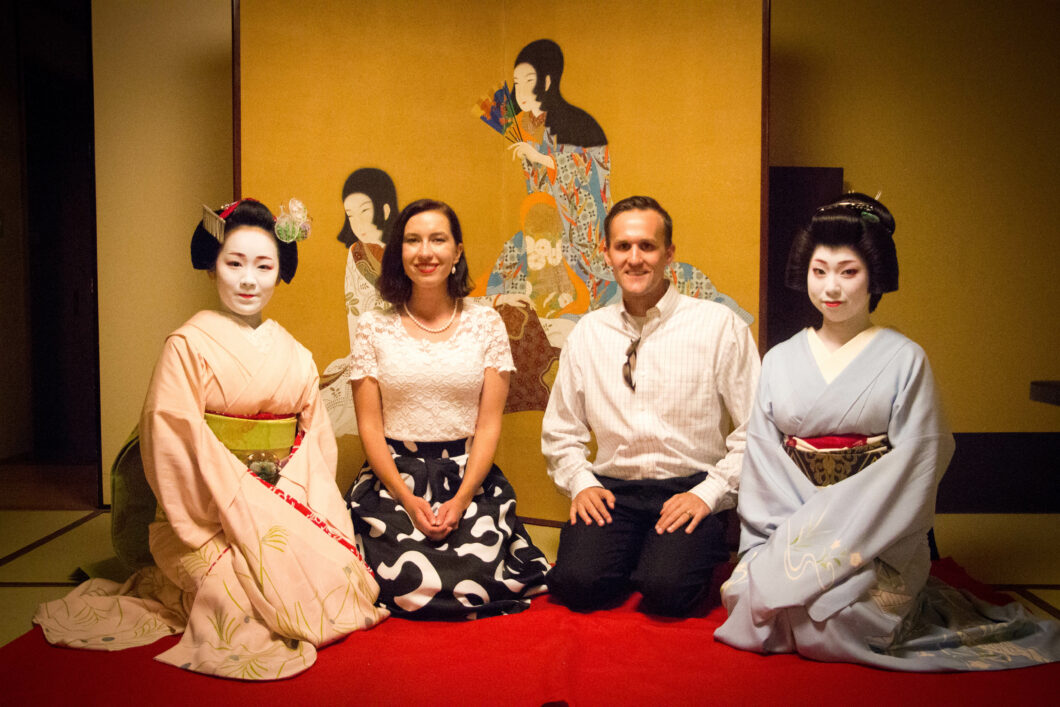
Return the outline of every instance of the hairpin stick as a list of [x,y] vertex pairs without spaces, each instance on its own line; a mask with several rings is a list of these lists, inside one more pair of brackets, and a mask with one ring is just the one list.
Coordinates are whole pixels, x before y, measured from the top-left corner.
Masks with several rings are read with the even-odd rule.
[[224,237],[225,220],[211,209],[204,204],[202,207],[203,214],[202,223],[206,231],[216,238],[219,243],[223,243]]

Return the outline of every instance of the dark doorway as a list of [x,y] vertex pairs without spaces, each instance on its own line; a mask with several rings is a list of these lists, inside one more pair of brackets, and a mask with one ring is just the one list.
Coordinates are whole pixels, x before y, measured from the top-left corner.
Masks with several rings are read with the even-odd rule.
[[769,167],[769,225],[766,333],[766,350],[787,339],[807,326],[817,326],[820,322],[820,316],[805,294],[787,288],[784,283],[784,274],[788,253],[797,229],[806,225],[816,208],[841,195],[843,190],[843,168],[794,167]]
[[[100,500],[98,325],[96,289],[96,241],[92,59],[91,44],[91,5],[89,1],[23,0],[6,5],[4,12],[14,25],[16,88],[14,92],[20,114],[21,136],[21,232],[6,235],[23,239],[28,297],[25,306],[30,358],[23,380],[31,389],[32,450],[8,461],[35,467],[45,482],[78,483],[77,475],[91,474],[94,504]],[[15,471],[9,467],[4,475],[10,482]]]

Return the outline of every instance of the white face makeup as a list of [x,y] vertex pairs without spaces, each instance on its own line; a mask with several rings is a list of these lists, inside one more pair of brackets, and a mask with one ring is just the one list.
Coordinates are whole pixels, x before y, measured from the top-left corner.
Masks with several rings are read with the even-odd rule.
[[226,234],[225,239],[215,265],[216,283],[221,304],[225,309],[243,320],[252,327],[257,327],[261,322],[261,312],[273,295],[279,276],[279,260],[277,244],[273,235],[257,227],[239,227]]
[[869,276],[867,267],[859,255],[849,247],[832,248],[821,244],[815,250],[811,258],[807,278],[807,291],[813,304],[823,315],[825,324],[842,324],[862,318],[867,322],[869,313]]
[[375,211],[372,199],[363,193],[355,192],[347,196],[343,202],[344,207],[351,229],[360,241],[365,243],[382,244],[382,231],[374,224]]
[[535,94],[535,88],[537,80],[537,75],[533,66],[528,63],[521,63],[514,68],[513,77],[513,89],[516,102],[521,110],[531,112],[536,115],[541,113],[541,104]]
[[416,288],[434,289],[440,287],[444,288],[451,273],[462,252],[462,245],[455,242],[448,217],[442,211],[425,211],[408,218],[403,235],[402,260],[405,272]]

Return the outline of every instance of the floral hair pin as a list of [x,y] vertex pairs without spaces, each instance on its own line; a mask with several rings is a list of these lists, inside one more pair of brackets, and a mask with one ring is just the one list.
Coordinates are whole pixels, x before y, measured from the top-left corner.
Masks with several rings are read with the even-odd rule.
[[281,205],[280,213],[277,217],[274,229],[277,238],[284,243],[290,243],[303,240],[309,236],[311,229],[311,219],[304,204],[299,199],[291,198],[286,206]]

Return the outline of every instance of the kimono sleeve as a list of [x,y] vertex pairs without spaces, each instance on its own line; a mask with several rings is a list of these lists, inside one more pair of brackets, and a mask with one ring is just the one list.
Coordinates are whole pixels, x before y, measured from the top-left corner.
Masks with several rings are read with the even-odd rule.
[[301,351],[301,367],[304,372],[305,383],[302,397],[303,405],[299,415],[299,424],[304,434],[301,444],[285,468],[277,487],[290,492],[289,483],[301,488],[302,492],[291,494],[305,499],[306,505],[330,524],[348,537],[353,537],[352,521],[341,495],[336,493],[337,447],[334,432],[321,395],[316,366],[309,352],[299,347]]
[[316,365],[308,351],[302,349],[305,362],[305,385],[302,397],[303,405],[299,415],[299,425],[304,432],[303,445],[308,442],[318,449],[325,463],[322,468],[330,478],[334,480],[337,464],[337,447],[330,419],[325,407],[319,384],[319,376]]
[[242,465],[216,438],[204,421],[204,392],[209,373],[206,363],[183,336],[173,334],[167,339],[154,371],[141,417],[141,450],[146,478],[166,516],[181,541],[190,547],[198,547],[221,529],[218,502],[225,503],[224,496],[234,492],[234,485],[226,480],[232,477],[225,470],[242,471]]
[[[788,606],[805,606],[811,619],[821,622],[855,601],[876,584],[876,559],[882,560],[905,576],[912,594],[919,590],[912,578],[922,583],[927,571],[911,571],[916,563],[926,562],[926,534],[932,523],[937,482],[953,450],[952,438],[942,425],[929,366],[921,349],[910,342],[899,351],[875,379],[871,395],[880,401],[889,400],[891,450],[867,469],[836,484],[809,490],[802,503],[778,524],[767,542],[756,548],[757,554],[748,564],[752,617],[760,624],[777,610]],[[796,487],[760,488],[775,519],[785,505],[795,505]],[[762,460],[774,469],[764,470],[763,477],[797,479],[795,470],[781,471],[789,462],[782,458],[783,451],[774,451],[772,460]],[[753,437],[749,445],[749,459],[756,443]],[[750,481],[749,468],[744,469],[744,482]]]
[[[741,537],[739,550],[742,554],[768,540],[777,528],[799,503],[800,491],[793,483],[793,476],[779,471],[791,463],[783,449],[783,435],[777,427],[773,417],[770,380],[773,376],[773,357],[767,354],[751,411],[739,485],[738,510],[741,522]],[[801,482],[794,476],[794,483]]]

